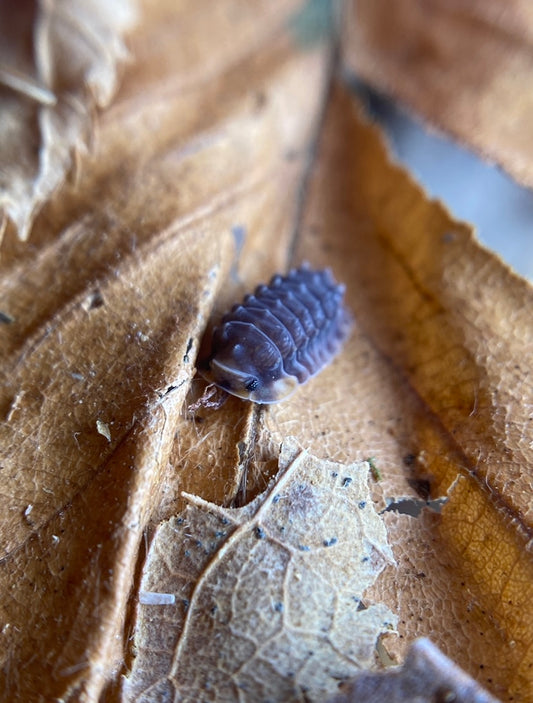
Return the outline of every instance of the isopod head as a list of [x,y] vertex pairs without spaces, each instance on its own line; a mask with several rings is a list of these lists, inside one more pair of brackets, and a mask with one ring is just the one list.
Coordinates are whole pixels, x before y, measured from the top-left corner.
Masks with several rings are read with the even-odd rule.
[[231,321],[215,330],[213,338],[213,347],[216,351],[210,358],[202,373],[205,378],[231,394],[256,403],[267,404],[278,402],[288,397],[298,387],[298,378],[289,375],[284,371],[282,358],[278,349],[267,336],[253,325],[245,322]]

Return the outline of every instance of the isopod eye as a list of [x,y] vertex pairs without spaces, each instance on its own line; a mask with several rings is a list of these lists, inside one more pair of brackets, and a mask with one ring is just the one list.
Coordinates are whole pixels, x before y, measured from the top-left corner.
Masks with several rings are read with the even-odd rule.
[[259,386],[259,382],[257,378],[250,378],[245,384],[245,388],[248,392],[252,392],[256,390]]

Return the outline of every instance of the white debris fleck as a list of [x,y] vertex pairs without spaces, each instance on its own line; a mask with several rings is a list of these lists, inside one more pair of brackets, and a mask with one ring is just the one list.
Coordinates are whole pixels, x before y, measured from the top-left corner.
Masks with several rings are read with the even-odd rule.
[[175,594],[157,592],[143,591],[139,591],[139,602],[144,605],[171,605],[175,603]]
[[105,437],[110,443],[111,441],[111,435],[109,425],[110,424],[106,423],[99,419],[97,419],[96,424],[96,426],[98,433]]

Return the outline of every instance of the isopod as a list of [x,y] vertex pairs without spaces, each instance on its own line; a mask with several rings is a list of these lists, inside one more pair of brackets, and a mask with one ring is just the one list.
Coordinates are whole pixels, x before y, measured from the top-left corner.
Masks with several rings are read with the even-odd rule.
[[314,271],[304,266],[290,271],[287,276],[275,275],[268,285],[261,285],[223,317],[220,325],[214,329],[210,354],[201,371],[204,377],[230,394],[261,404],[277,403],[291,395],[294,390],[325,367],[339,351],[349,333],[352,318],[343,302],[345,287],[336,283],[329,270]]

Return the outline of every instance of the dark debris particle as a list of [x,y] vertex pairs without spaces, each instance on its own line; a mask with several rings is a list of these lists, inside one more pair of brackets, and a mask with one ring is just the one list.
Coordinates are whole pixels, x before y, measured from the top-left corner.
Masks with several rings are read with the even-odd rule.
[[187,610],[189,607],[190,603],[189,599],[182,599],[182,603],[185,609]]
[[353,479],[352,477],[345,477],[342,482],[342,486],[345,487],[347,487],[352,483]]
[[309,546],[300,544],[299,546],[298,544],[298,549],[301,551],[306,551],[304,552],[310,551],[310,547]]
[[276,494],[272,499],[272,503],[275,504],[279,502],[281,498],[282,497],[278,494]]
[[338,472],[334,471],[331,472],[331,477],[335,479],[336,478],[338,477]]
[[230,522],[228,518],[224,517],[222,517],[221,520],[220,520],[223,525],[228,525]]
[[184,552],[184,556],[189,557],[190,557],[190,550],[185,550]]
[[338,542],[338,539],[335,537],[333,537],[328,540],[324,540],[323,542],[323,546],[326,547],[330,547],[334,545]]
[[258,539],[262,539],[265,537],[265,533],[264,529],[259,526],[257,526],[254,530],[255,537]]
[[430,480],[418,478],[413,479],[407,479],[408,485],[416,491],[416,492],[422,499],[427,500],[430,498],[431,490],[431,485]]
[[434,697],[435,703],[453,703],[458,700],[457,695],[455,692],[447,687],[440,687],[434,692]]
[[182,525],[184,522],[184,518],[181,517],[177,518],[176,521],[175,521],[177,525]]
[[368,562],[370,558],[369,556],[366,556],[361,559],[361,563],[363,563]]
[[424,508],[428,508],[432,509],[431,502],[423,500],[408,498],[390,502],[383,512],[389,512],[391,511],[410,516],[415,518],[419,517]]
[[456,241],[458,236],[456,232],[450,231],[443,233],[441,240],[442,242],[447,244]]
[[366,506],[366,501],[361,501],[358,503],[358,507],[361,509],[364,509]]
[[104,304],[104,300],[100,290],[96,289],[89,295],[88,305],[87,309],[90,310],[96,309],[102,307]]
[[217,530],[215,533],[215,537],[218,538],[218,539],[223,537],[226,536],[226,532],[222,530]]
[[10,315],[6,312],[0,311],[0,323],[5,324],[12,324],[15,320],[15,318]]
[[417,455],[413,453],[409,453],[403,457],[403,462],[405,466],[411,466],[416,462],[417,456]]
[[284,606],[282,602],[276,602],[274,605],[274,610],[277,612],[282,613],[284,609]]
[[193,338],[189,338],[188,341],[185,353],[183,358],[183,362],[185,363],[189,363],[190,361],[189,356],[189,352],[190,352],[194,342]]

